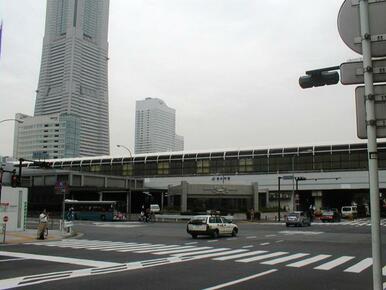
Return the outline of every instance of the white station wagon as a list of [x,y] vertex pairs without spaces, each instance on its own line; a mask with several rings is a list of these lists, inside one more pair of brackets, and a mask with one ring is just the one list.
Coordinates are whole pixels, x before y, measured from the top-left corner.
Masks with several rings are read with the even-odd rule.
[[227,235],[236,236],[238,232],[238,226],[230,220],[225,217],[223,217],[216,215],[206,215],[204,216],[195,216],[188,222],[187,227],[187,231],[193,238],[197,238],[197,236],[202,235],[213,236],[211,237],[216,238],[222,235]]

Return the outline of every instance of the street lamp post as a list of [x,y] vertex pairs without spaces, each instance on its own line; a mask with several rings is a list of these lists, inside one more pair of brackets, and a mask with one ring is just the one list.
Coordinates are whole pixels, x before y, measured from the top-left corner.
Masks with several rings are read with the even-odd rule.
[[[129,221],[131,214],[131,181],[129,177],[129,186],[128,184],[129,189],[127,190],[129,190],[126,196],[126,216]],[[132,153],[131,152],[129,148],[123,145],[117,144],[116,146],[119,148],[123,148],[128,151],[131,159],[133,159]],[[133,160],[132,161],[133,163]]]
[[116,146],[119,148],[123,148],[129,152],[131,158],[132,158],[132,154],[131,150],[127,147],[123,145],[117,144]]
[[9,119],[0,120],[0,124],[1,123],[8,121],[14,121],[19,123],[23,123],[23,121],[21,120],[11,118]]
[[280,186],[281,178],[283,177],[279,176],[278,177],[278,191],[277,196],[278,194],[277,198],[278,202],[278,220],[280,223],[281,218],[280,217],[281,212],[280,214],[281,208],[280,209],[281,205],[281,197]]

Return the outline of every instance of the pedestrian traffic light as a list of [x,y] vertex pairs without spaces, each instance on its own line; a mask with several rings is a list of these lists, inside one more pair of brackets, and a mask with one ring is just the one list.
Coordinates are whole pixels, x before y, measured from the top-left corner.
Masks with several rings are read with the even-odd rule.
[[299,83],[300,87],[304,89],[313,87],[317,87],[326,85],[330,85],[337,84],[339,81],[339,75],[337,71],[332,71],[339,69],[339,66],[335,66],[337,67],[332,67],[314,70],[308,71],[306,71],[306,76],[301,76],[299,79]]

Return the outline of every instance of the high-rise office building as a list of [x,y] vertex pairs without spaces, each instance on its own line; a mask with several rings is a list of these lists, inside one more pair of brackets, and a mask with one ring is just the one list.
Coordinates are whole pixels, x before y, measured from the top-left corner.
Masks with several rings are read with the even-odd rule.
[[79,116],[81,121],[80,130],[79,156],[109,155],[108,84],[107,70],[108,54],[108,44],[107,40],[108,28],[109,0],[47,0],[47,7],[41,66],[35,106],[35,116],[39,116],[56,113],[66,113]]
[[34,159],[51,159],[73,157],[79,156],[80,119],[76,116],[65,113],[61,114],[57,113],[34,117],[23,114],[17,113],[15,118],[21,122],[15,122],[13,155],[15,158]]
[[135,135],[135,154],[146,153],[163,152],[170,151],[183,150],[183,137],[179,135],[176,139],[175,109],[168,107],[165,102],[158,98],[148,98],[136,102],[136,112]]

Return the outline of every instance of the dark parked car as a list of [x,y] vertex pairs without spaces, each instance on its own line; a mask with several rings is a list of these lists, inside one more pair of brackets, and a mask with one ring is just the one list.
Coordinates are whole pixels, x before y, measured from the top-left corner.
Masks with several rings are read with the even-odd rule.
[[295,212],[289,213],[286,218],[286,225],[287,227],[291,225],[296,226],[310,226],[311,224],[311,218],[309,213],[307,212],[301,211],[297,211]]
[[320,220],[323,222],[340,222],[341,218],[341,216],[337,209],[330,209],[326,210],[323,210],[321,217],[320,215]]

